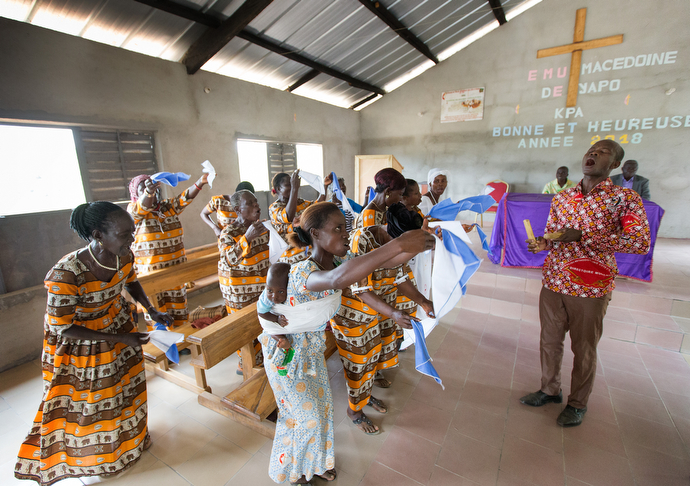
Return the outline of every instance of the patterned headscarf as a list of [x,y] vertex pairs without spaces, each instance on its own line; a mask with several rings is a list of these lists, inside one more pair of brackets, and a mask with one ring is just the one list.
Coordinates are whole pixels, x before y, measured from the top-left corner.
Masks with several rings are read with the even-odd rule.
[[143,174],[135,177],[130,181],[129,186],[129,191],[132,203],[138,200],[138,188],[141,183],[146,180],[150,178],[150,175]]

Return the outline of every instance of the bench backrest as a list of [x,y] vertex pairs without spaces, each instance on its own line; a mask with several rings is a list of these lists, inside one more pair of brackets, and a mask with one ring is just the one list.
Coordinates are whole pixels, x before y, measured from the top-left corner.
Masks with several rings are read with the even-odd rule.
[[262,331],[258,318],[256,303],[225,317],[205,328],[187,337],[187,342],[197,345],[200,351],[199,356],[191,361],[192,365],[199,368],[209,369],[247,344],[252,342]]
[[210,275],[217,274],[217,267],[219,259],[218,251],[214,253],[187,261],[171,267],[161,269],[138,277],[138,279],[147,295],[152,296],[162,291],[174,288],[186,282],[191,282]]

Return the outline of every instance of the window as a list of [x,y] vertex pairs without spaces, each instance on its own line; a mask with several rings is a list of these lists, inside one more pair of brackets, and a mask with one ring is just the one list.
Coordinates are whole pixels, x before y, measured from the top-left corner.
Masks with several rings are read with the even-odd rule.
[[[238,157],[241,180],[251,182],[254,186],[256,191],[269,191],[271,181],[274,175],[281,172],[290,173],[297,168],[305,171],[323,176],[323,149],[321,144],[298,144],[279,142],[269,142],[249,140],[238,140]],[[301,185],[308,185],[303,179]]]
[[130,180],[140,174],[153,174],[159,171],[155,155],[154,140],[154,132],[141,132],[117,130],[107,130],[99,131],[93,130],[75,129],[76,137],[79,142],[82,155],[82,175],[87,195],[88,201],[105,200],[116,202],[128,202],[130,198],[128,187]]
[[85,193],[80,174],[80,170],[73,131],[65,128],[53,128],[5,125],[0,125],[0,155],[6,192],[0,202],[0,216],[12,215],[71,209],[86,201]]
[[140,174],[152,174],[158,171],[154,147],[154,133],[117,130],[87,130],[76,127],[64,128],[10,125],[0,124],[0,158],[5,179],[8,183],[6,189],[7,193],[0,204],[0,216],[12,215],[71,209],[87,201],[106,200],[118,203],[130,201],[128,186],[130,179]]

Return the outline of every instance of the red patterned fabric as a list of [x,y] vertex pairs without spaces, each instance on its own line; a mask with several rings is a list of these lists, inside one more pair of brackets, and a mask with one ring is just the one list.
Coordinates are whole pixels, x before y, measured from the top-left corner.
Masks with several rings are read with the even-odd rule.
[[550,250],[543,267],[543,285],[553,291],[568,295],[587,297],[602,297],[615,289],[615,278],[618,273],[614,252],[644,254],[649,251],[651,238],[648,220],[640,196],[632,190],[613,185],[610,179],[606,179],[585,195],[582,194],[582,182],[554,196],[545,233],[555,232],[562,228],[573,228],[583,232],[579,242],[562,242],[546,241]]

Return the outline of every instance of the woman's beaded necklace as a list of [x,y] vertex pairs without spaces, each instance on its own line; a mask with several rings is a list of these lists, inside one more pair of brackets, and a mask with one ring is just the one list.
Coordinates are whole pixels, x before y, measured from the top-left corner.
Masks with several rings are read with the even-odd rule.
[[92,245],[88,245],[87,247],[90,254],[92,258],[98,266],[111,271],[119,271],[120,266],[119,257],[120,256],[116,255],[116,268],[109,267],[99,262],[92,251],[91,246]]

